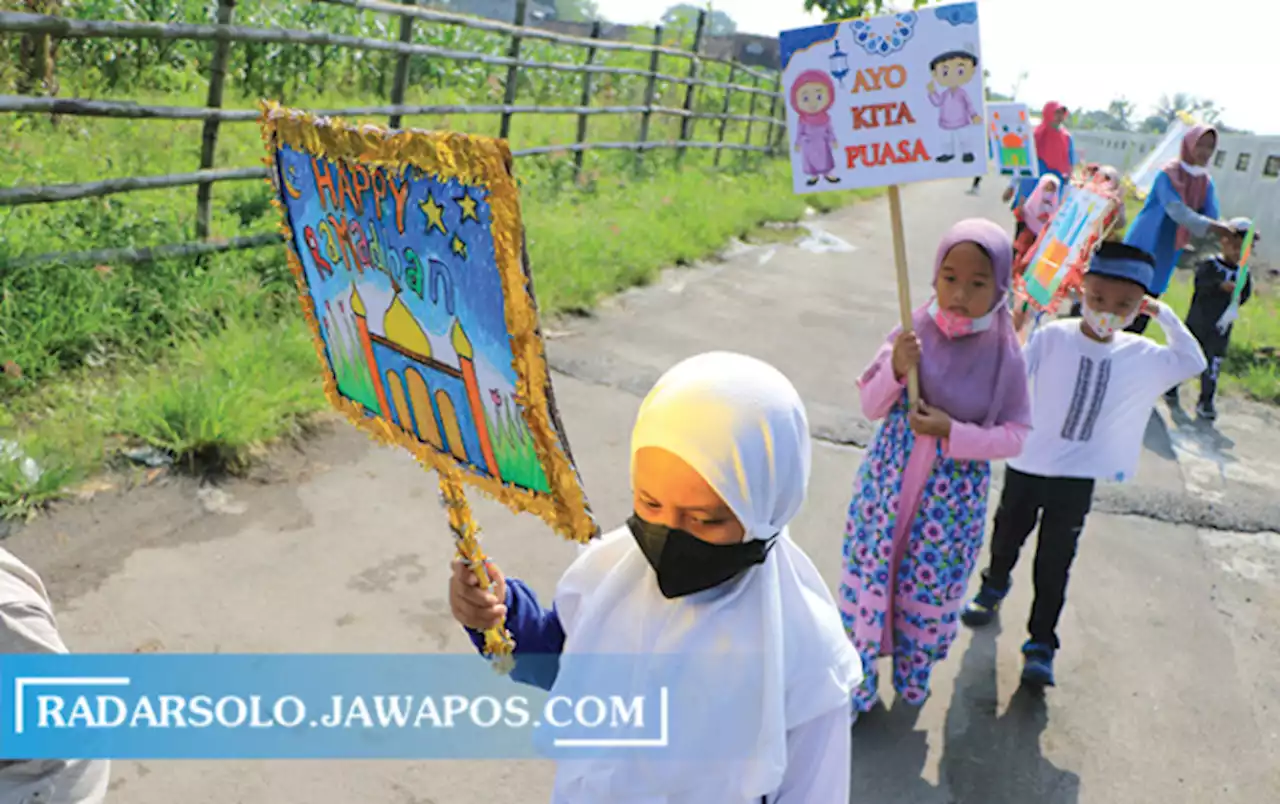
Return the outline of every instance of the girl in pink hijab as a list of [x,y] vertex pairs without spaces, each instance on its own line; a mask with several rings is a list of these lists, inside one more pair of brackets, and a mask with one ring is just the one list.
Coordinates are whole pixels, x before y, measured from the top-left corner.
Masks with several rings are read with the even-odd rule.
[[1042,176],[1028,200],[1016,211],[1015,216],[1025,226],[1019,227],[1019,233],[1014,244],[1015,268],[1020,266],[1026,254],[1037,240],[1045,225],[1051,220],[1059,207],[1062,194],[1062,181],[1055,175],[1051,173]]
[[793,83],[790,95],[792,106],[798,116],[798,121],[795,151],[801,154],[803,172],[808,176],[807,185],[814,186],[824,177],[830,183],[839,183],[839,178],[833,175],[835,168],[834,152],[839,148],[832,122],[828,113],[835,100],[835,88],[830,76],[819,70],[809,70],[802,73]]
[[[849,636],[861,657],[864,680],[852,696],[855,717],[877,703],[879,657],[892,657],[892,681],[901,701],[918,706],[928,698],[932,667],[946,657],[958,630],[958,615],[984,535],[992,461],[1019,455],[1031,423],[1026,368],[1015,332],[1007,298],[1012,279],[1012,244],[1003,228],[989,220],[973,219],[957,223],[944,237],[937,251],[934,280],[935,297],[912,314],[913,333],[894,330],[858,382],[863,414],[870,421],[882,420],[859,469],[846,527],[843,576],[839,604]],[[905,387],[909,369],[918,368],[921,404],[910,406]]]

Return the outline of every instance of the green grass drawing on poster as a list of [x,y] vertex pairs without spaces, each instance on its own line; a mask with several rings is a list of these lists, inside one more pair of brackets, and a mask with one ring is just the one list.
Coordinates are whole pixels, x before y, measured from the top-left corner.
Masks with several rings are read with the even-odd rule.
[[363,355],[345,335],[341,328],[336,328],[330,324],[329,329],[329,346],[335,377],[340,393],[348,398],[361,404],[371,412],[377,413],[380,408],[368,365]]
[[496,420],[486,408],[486,418],[496,458],[503,481],[538,492],[548,493],[550,489],[547,477],[539,459],[532,435],[522,418],[512,412],[514,404],[501,407]]

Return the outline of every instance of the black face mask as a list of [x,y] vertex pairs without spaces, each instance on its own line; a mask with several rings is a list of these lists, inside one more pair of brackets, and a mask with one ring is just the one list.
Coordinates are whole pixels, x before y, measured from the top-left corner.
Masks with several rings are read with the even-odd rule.
[[661,593],[668,599],[677,598],[716,587],[736,577],[753,566],[763,563],[776,540],[776,536],[764,541],[756,540],[727,545],[717,545],[702,540],[685,531],[647,522],[634,514],[626,522],[642,552],[655,572]]

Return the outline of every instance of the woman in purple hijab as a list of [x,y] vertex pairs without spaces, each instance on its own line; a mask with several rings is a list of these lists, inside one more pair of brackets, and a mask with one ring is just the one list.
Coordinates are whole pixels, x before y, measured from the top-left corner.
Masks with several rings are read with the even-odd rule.
[[[846,527],[840,607],[849,636],[862,658],[865,679],[852,698],[855,718],[877,702],[878,658],[892,656],[894,688],[906,702],[920,706],[928,696],[932,666],[946,656],[958,630],[958,616],[984,535],[992,461],[1018,455],[1031,424],[1025,367],[1007,301],[1012,272],[1012,242],[1001,226],[990,221],[972,218],[955,225],[940,242],[935,265],[933,298],[913,313],[913,334],[894,330],[858,382],[863,413],[869,421],[883,420],[858,472]],[[904,384],[911,367],[918,368],[922,403],[911,411]]]

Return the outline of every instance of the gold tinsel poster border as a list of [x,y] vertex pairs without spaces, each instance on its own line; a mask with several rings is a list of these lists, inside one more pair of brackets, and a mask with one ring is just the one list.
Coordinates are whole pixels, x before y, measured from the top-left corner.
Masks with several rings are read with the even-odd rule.
[[[407,449],[424,467],[437,471],[442,478],[472,486],[494,498],[514,512],[531,511],[566,538],[584,544],[598,533],[576,472],[562,444],[564,436],[554,426],[548,395],[549,377],[531,284],[522,264],[523,229],[510,152],[504,141],[452,132],[390,131],[371,125],[352,125],[338,118],[323,118],[263,101],[261,123],[275,207],[280,211],[289,264],[323,372],[324,391],[329,402],[358,428],[377,441]],[[438,451],[383,419],[366,415],[362,407],[342,396],[329,363],[297,246],[281,196],[277,149],[284,145],[317,157],[396,168],[410,165],[432,176],[450,178],[486,189],[493,220],[492,233],[503,290],[506,321],[517,379],[515,393],[549,482],[550,494],[518,488],[459,466],[452,456]]]

